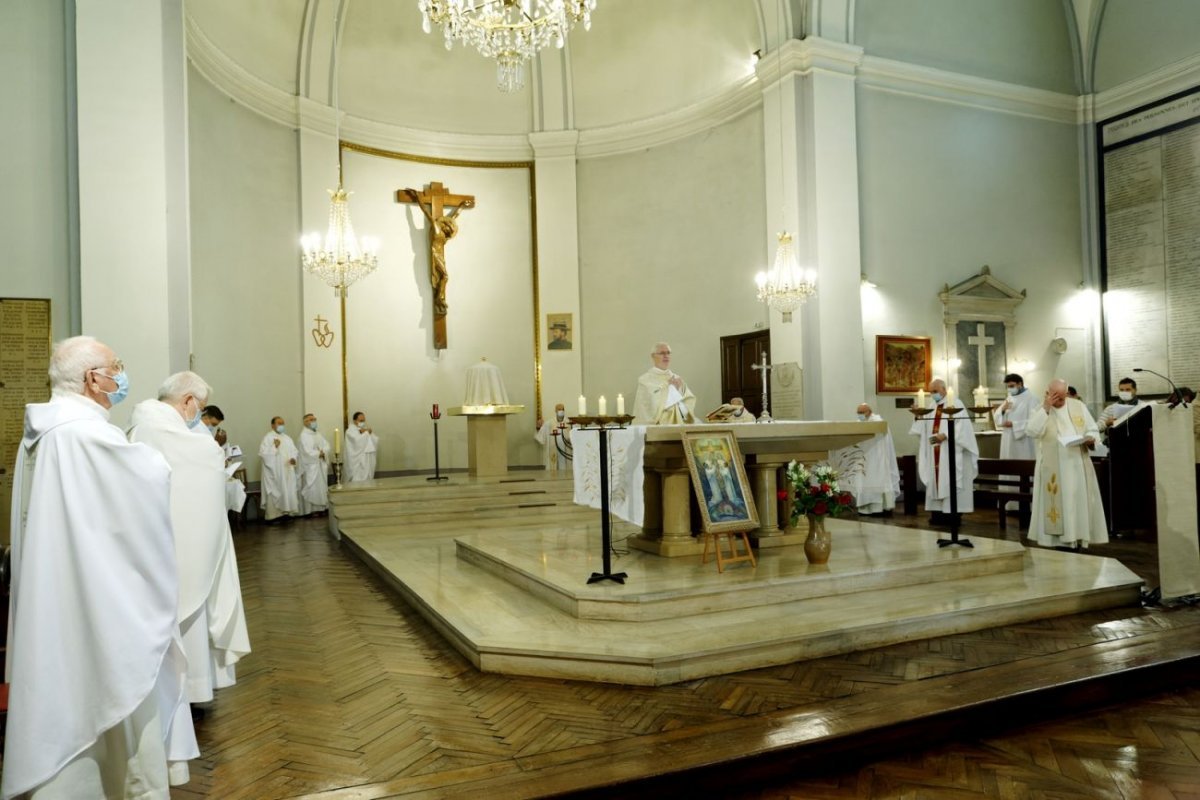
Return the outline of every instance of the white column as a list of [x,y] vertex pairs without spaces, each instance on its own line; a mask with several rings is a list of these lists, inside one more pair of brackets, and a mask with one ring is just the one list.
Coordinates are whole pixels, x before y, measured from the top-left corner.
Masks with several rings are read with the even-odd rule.
[[[535,168],[539,325],[542,390],[542,413],[547,418],[552,417],[554,405],[559,402],[566,404],[568,416],[574,413],[573,399],[582,394],[582,320],[580,314],[580,292],[578,246],[576,153],[578,138],[577,131],[554,131],[530,134],[530,141],[535,153]],[[573,315],[572,350],[548,350],[547,313],[569,313]],[[593,395],[608,394],[611,412],[615,413],[615,390],[594,386]],[[633,398],[626,398],[627,411],[632,408]]]
[[[188,226],[187,106],[183,0],[126,0],[120,3],[78,0],[75,7],[81,312],[82,332],[100,338],[119,352],[130,372],[133,399],[151,395],[167,374],[188,368],[190,349],[190,268]],[[127,406],[120,407],[113,420],[120,424],[127,418]]]
[[864,394],[860,284],[861,276],[855,90],[855,71],[862,58],[861,48],[811,37],[802,41],[790,40],[759,65],[758,74],[764,85],[764,137],[768,217],[767,234],[773,258],[775,238],[782,225],[794,235],[800,265],[818,269],[817,292],[793,317],[798,321],[784,324],[779,313],[771,312],[772,362],[796,361],[804,368],[805,418],[813,419],[846,417]]

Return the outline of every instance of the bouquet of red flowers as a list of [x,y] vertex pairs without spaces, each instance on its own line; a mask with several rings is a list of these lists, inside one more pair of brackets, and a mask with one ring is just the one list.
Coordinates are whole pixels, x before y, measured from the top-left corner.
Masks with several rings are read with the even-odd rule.
[[838,483],[838,472],[827,464],[820,464],[809,468],[793,460],[787,467],[787,476],[794,490],[792,517],[792,525],[796,524],[802,516],[808,515],[819,516],[837,516],[853,509],[853,495],[849,492],[840,490]]

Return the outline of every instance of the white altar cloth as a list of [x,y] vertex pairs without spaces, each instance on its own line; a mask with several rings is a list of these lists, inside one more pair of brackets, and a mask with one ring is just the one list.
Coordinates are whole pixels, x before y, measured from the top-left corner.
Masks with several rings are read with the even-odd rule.
[[[644,480],[643,460],[646,432],[645,426],[632,426],[624,429],[612,429],[608,430],[609,498],[610,512],[630,523],[640,527],[644,520],[643,484]],[[598,429],[574,429],[571,434],[573,450],[574,503],[601,509],[600,469]]]

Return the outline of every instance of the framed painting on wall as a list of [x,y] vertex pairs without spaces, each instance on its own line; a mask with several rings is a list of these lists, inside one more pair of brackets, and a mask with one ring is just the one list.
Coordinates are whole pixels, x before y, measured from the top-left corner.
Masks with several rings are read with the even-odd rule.
[[930,337],[876,335],[876,394],[910,394],[926,387],[932,376],[932,345]]
[[710,432],[683,432],[682,439],[690,473],[700,509],[705,532],[733,532],[751,530],[760,527],[752,493],[745,470],[743,459],[732,430],[715,430]]

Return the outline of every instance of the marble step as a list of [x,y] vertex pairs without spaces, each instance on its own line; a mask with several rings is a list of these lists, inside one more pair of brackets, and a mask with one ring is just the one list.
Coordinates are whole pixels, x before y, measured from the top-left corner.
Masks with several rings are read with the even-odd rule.
[[829,565],[809,565],[801,546],[759,551],[757,566],[744,563],[727,566],[724,573],[718,573],[712,553],[704,564],[701,557],[684,557],[675,565],[660,557],[639,558],[626,584],[586,584],[588,574],[575,558],[591,535],[557,529],[539,536],[503,536],[494,531],[456,538],[458,557],[574,616],[586,619],[629,620],[659,620],[799,600],[976,577],[1023,570],[1025,548],[1017,543],[983,538],[971,549],[941,548],[934,538],[889,526],[855,521],[827,520],[827,526],[836,544]]
[[[749,607],[645,621],[588,619],[569,614],[536,595],[458,557],[454,540],[430,540],[415,545],[395,537],[358,531],[345,537],[348,547],[390,584],[478,669],[490,672],[640,685],[662,685],[908,641],[1140,602],[1141,579],[1114,559],[1039,549],[1026,550],[1020,570],[835,595],[773,601]],[[592,532],[581,549],[570,543],[571,534],[563,534],[564,549],[545,553],[546,563],[570,555],[570,562],[559,566],[582,583],[590,572],[601,570],[598,537]],[[690,558],[666,559],[635,551],[619,558],[613,568],[628,571],[631,578],[645,574],[653,560],[690,570]],[[906,530],[918,548],[938,539],[938,532]],[[595,586],[597,593],[619,594],[627,588],[607,582]],[[828,573],[842,573],[836,539]],[[714,579],[731,577],[733,569],[718,577],[713,563],[706,565]],[[514,532],[513,537],[542,536],[546,534]]]
[[352,505],[332,504],[331,508],[336,515],[345,519],[358,519],[374,516],[398,516],[422,513],[440,513],[445,516],[461,515],[498,509],[514,509],[556,506],[561,509],[575,507],[571,494],[538,493],[469,497],[456,497],[450,496],[434,499],[401,500]]
[[347,484],[343,484],[342,489],[331,492],[331,498],[347,504],[372,503],[403,499],[440,499],[449,496],[485,496],[535,490],[571,493],[573,485],[570,477],[544,478],[517,477],[484,481],[455,475],[449,482],[433,482],[415,478],[385,479],[381,481]]

